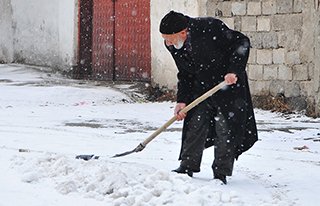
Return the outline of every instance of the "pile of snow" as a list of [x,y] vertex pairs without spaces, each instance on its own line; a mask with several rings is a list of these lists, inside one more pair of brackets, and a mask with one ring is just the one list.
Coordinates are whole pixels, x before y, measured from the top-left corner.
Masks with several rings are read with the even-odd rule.
[[214,180],[207,182],[206,185],[200,187],[188,176],[174,174],[167,171],[163,171],[152,168],[146,168],[145,165],[140,165],[136,163],[124,163],[112,162],[112,160],[95,160],[85,161],[72,159],[62,155],[52,154],[48,154],[33,157],[28,155],[20,155],[14,156],[11,160],[13,168],[18,170],[21,174],[21,180],[26,183],[35,184],[46,182],[52,184],[57,191],[62,194],[67,195],[71,193],[78,193],[88,198],[93,198],[98,200],[112,203],[115,206],[126,205],[130,206],[137,205],[183,205],[187,203],[191,205],[245,205],[235,192],[221,191],[221,182]]

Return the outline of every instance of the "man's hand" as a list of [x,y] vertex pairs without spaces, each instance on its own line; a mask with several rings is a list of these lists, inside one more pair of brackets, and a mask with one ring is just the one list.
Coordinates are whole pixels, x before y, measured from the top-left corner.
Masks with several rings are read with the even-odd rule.
[[186,116],[186,114],[180,111],[187,106],[186,105],[185,103],[177,103],[174,110],[174,114],[176,117],[178,121],[179,121],[183,120]]
[[231,73],[229,73],[224,76],[225,82],[228,84],[226,85],[231,85],[236,83],[238,79],[236,75],[237,74]]

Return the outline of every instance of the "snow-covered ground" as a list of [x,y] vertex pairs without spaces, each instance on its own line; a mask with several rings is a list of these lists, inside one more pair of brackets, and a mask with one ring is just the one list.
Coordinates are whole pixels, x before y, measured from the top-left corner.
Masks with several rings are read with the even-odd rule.
[[[154,103],[138,103],[114,86],[97,86],[89,82],[85,84],[79,81],[66,79],[58,75],[17,65],[0,65],[0,162],[1,166],[0,185],[0,206],[41,206],[90,205],[135,206],[170,205],[175,206],[196,205],[210,206],[227,205],[294,205],[319,206],[320,176],[320,119],[311,119],[302,115],[283,115],[255,109],[259,132],[259,140],[252,149],[242,155],[236,163],[233,176],[228,179],[228,185],[223,185],[218,181],[212,179],[211,165],[213,160],[213,149],[205,150],[201,170],[193,178],[169,172],[179,166],[178,158],[182,122],[176,122],[154,140],[141,152],[118,158],[110,158],[114,155],[133,149],[172,116],[174,102]],[[101,157],[88,161],[74,159],[78,154],[93,154]],[[124,89],[129,85],[121,85],[117,87]],[[23,148],[27,151],[18,151]]]

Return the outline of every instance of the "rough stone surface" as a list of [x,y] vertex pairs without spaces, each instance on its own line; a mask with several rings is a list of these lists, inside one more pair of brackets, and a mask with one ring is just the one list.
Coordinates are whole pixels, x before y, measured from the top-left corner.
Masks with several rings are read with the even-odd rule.
[[261,9],[262,11],[261,6],[261,2],[248,2],[247,15],[261,15],[262,12]]
[[257,49],[257,63],[260,64],[265,65],[272,64],[272,50],[263,50],[259,49],[258,51]]
[[309,76],[308,78],[308,67],[307,67],[303,65],[295,65],[293,68],[293,80],[305,81],[308,80]]
[[293,9],[293,1],[291,0],[276,0],[276,3],[277,13],[283,14],[286,13],[292,13]]
[[298,14],[293,14],[289,15],[274,15],[272,20],[273,30],[276,31],[284,31],[288,30],[301,29],[302,25],[303,19],[302,15]]
[[293,65],[300,64],[300,56],[299,51],[289,51],[291,52],[287,52],[286,63],[288,65]]
[[234,18],[221,18],[222,21],[231,29],[235,29],[235,27]]
[[242,18],[242,23],[241,30],[244,31],[256,31],[257,27],[256,29],[256,17],[251,16],[247,16]]
[[219,2],[217,7],[218,7],[221,12],[222,12],[222,16],[226,17],[230,17],[232,16],[231,3],[229,2]]
[[301,83],[300,81],[301,95],[304,96],[309,96],[309,97],[313,95],[314,92],[313,87],[313,82],[311,81],[302,81]]
[[292,82],[286,82],[285,87],[285,94],[284,92],[285,97],[296,97],[300,96],[300,84],[298,82],[294,81]]
[[279,94],[284,94],[285,86],[285,81],[277,80],[273,80],[271,83],[272,86],[270,88],[270,94],[273,96],[277,96]]
[[233,16],[234,15],[244,15],[246,14],[246,10],[247,6],[246,7],[246,2],[233,2],[232,4],[232,8],[231,8]]
[[267,15],[277,14],[276,13],[276,4],[274,0],[264,0],[266,1],[262,1],[262,14]]
[[248,65],[248,75],[250,80],[262,80],[263,78],[263,66],[261,65]]
[[264,66],[263,77],[264,80],[270,80],[277,79],[278,71],[278,67],[275,65],[266,65],[268,66]]
[[270,31],[271,27],[271,21],[269,17],[261,17],[257,18],[257,30],[260,31]]
[[304,6],[303,0],[294,0],[294,4],[293,11],[295,13],[301,13],[303,9],[303,4]]
[[280,48],[278,49],[274,49],[273,52],[273,63],[276,64],[284,64],[285,62],[285,50],[284,48]]
[[279,65],[278,70],[278,79],[281,80],[287,80],[291,81],[293,78],[293,72],[291,68],[285,65]]
[[254,95],[270,95],[270,87],[271,81],[250,81],[250,90],[253,96]]
[[250,51],[249,59],[248,60],[248,64],[256,64],[256,49],[255,48],[251,48]]

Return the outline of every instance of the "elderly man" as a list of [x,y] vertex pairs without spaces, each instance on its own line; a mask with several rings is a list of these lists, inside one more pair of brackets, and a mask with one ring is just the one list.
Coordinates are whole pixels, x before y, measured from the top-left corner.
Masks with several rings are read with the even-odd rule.
[[[160,30],[166,47],[171,54],[175,62],[178,69],[178,80],[177,103],[174,112],[178,120],[184,120],[181,149],[179,158],[180,162],[180,167],[172,171],[185,174],[192,177],[194,172],[200,172],[200,166],[204,148],[214,145],[214,160],[212,166],[214,178],[220,180],[225,184],[227,183],[226,176],[232,176],[234,161],[241,154],[250,148],[257,140],[257,132],[251,97],[248,84],[247,75],[245,70],[249,54],[250,45],[250,41],[244,34],[230,29],[221,21],[212,17],[192,18],[180,13],[171,11],[162,18],[160,25]],[[186,114],[180,112],[185,106],[204,93],[222,81],[224,81],[228,84],[227,88],[219,91],[206,100],[195,107]]]

